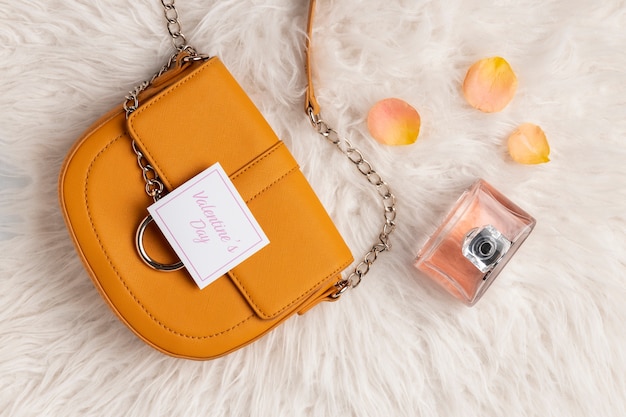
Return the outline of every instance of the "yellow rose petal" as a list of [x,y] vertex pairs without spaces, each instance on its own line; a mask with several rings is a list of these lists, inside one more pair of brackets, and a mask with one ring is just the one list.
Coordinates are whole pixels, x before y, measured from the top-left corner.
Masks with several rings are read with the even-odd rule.
[[369,111],[367,119],[367,125],[372,137],[382,144],[391,145],[409,145],[416,141],[420,131],[421,121],[419,114],[413,107],[404,101],[396,98],[389,98],[377,102]]
[[525,123],[518,127],[511,135],[508,139],[508,149],[510,154],[514,161],[524,164],[536,164],[545,163],[549,161],[550,148],[545,134],[539,126],[529,123]]
[[466,75],[463,85],[463,92],[466,99],[471,106],[481,111],[490,113],[500,111],[505,108],[512,99],[515,94],[517,87],[517,77],[506,60],[501,57],[491,57],[479,61],[473,64],[469,69]]

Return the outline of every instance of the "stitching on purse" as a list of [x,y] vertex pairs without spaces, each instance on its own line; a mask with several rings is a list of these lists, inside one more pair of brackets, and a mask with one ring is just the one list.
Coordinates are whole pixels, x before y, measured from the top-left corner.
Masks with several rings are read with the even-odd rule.
[[279,149],[284,147],[284,143],[280,141],[276,143],[276,145],[259,158],[252,163],[243,168],[241,171],[236,173],[230,180],[234,180],[255,166],[274,153]]
[[[299,296],[286,305],[278,311],[273,314],[272,318],[288,309],[325,281],[337,274],[347,267],[352,261],[348,261],[321,280],[305,291]],[[247,297],[247,298],[257,310],[267,317],[271,316],[260,308],[256,302],[255,302],[243,283],[232,270],[228,272],[234,280],[235,279]],[[270,184],[245,202],[247,203],[253,200],[268,190],[289,175],[296,171],[298,167],[294,167],[289,171]]]
[[133,300],[137,303],[147,316],[165,330],[173,334],[190,339],[199,340],[204,340],[225,334],[233,330],[252,318],[255,315],[251,315],[242,321],[227,329],[213,334],[202,336],[196,336],[184,334],[170,328],[155,317],[148,310],[135,295],[126,283],[113,263],[106,250],[96,230],[91,213],[89,203],[87,196],[87,187],[93,166],[97,159],[116,142],[128,132],[124,132],[112,140],[94,157],[89,166],[85,180],[84,195],[87,212],[92,229],[101,248],[109,264]]
[[[309,293],[325,281],[339,273],[348,266],[351,262],[347,262],[329,274],[324,278],[307,290],[305,291],[291,302],[279,310],[280,311],[275,312],[273,317],[280,314],[284,311],[288,309],[303,298]],[[253,304],[255,308],[265,316],[269,317],[269,314],[264,312],[254,301],[251,296],[246,289],[234,272],[230,271],[229,273],[240,285],[242,289],[247,296],[247,299]]]
[[[213,65],[216,61],[210,60],[197,70],[197,72],[193,73],[177,83],[174,87],[165,91],[162,95],[158,95],[154,100],[150,101],[143,106],[141,106],[133,113],[139,115],[158,102],[188,82],[196,77],[207,68]],[[149,149],[145,148],[144,151],[157,170],[161,173],[161,177],[168,183],[171,184],[164,172],[160,167],[156,159],[152,155]],[[136,131],[134,123],[134,118],[139,117],[137,116],[129,118],[129,123],[133,131]]]
[[248,199],[247,198],[246,203],[248,203],[252,201],[267,191],[279,182],[289,175],[298,170],[298,166],[295,166],[292,168],[284,174],[275,180],[267,186]]

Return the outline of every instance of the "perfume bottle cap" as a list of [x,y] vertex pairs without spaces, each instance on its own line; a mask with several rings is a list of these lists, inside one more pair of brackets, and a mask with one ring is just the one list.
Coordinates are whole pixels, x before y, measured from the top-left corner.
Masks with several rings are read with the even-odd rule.
[[463,255],[479,270],[484,273],[493,269],[506,254],[511,246],[511,242],[507,239],[492,225],[488,225],[481,227],[477,227],[470,230],[463,241],[462,250]]

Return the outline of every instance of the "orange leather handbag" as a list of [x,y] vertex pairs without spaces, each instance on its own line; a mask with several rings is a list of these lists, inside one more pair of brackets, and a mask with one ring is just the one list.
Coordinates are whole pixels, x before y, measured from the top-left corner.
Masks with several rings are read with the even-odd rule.
[[[257,339],[297,312],[302,313],[323,300],[334,300],[347,288],[356,284],[354,279],[342,279],[341,272],[354,260],[349,250],[297,165],[295,160],[218,58],[204,58],[185,43],[181,32],[173,38],[178,50],[171,60],[152,80],[141,85],[127,97],[127,102],[114,109],[93,124],[71,149],[61,171],[59,184],[60,202],[66,223],[77,250],[95,286],[120,320],[140,338],[158,350],[173,356],[195,359],[210,359],[228,353]],[[218,161],[269,239],[269,244],[203,289],[199,289],[156,227],[147,226],[147,206],[185,182]],[[351,276],[361,277],[378,253],[389,247],[384,241]],[[323,123],[317,114],[309,112],[315,127]]]

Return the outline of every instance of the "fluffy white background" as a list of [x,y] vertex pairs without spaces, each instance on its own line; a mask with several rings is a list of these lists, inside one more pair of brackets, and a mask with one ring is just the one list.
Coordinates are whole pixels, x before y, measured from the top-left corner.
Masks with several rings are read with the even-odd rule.
[[[152,74],[171,53],[158,1],[102,0],[0,1],[0,261],[0,416],[626,416],[626,71],[626,2],[619,0],[454,0],[320,1],[315,33],[318,95],[326,120],[359,145],[398,196],[398,228],[393,237],[394,250],[382,256],[361,286],[337,303],[324,305],[291,320],[263,340],[223,358],[207,362],[179,360],[162,355],[142,343],[116,319],[94,289],[75,254],[58,209],[56,183],[61,163],[72,143],[97,117],[119,102],[129,89]],[[274,0],[177,1],[187,39],[200,50],[220,56],[294,154],[357,256],[374,240],[380,226],[380,206],[371,189],[337,151],[313,132],[302,110],[304,88],[303,53],[306,3]],[[416,250],[462,189],[479,176],[486,179],[538,218],[536,230],[480,302],[470,310],[418,275],[411,266]],[[485,115],[466,105],[459,88],[469,64],[494,54],[506,57],[519,77],[519,93],[502,113]],[[399,149],[380,146],[367,136],[365,117],[370,106],[386,97],[400,97],[419,109],[424,123],[417,144]],[[539,166],[517,166],[506,154],[505,137],[523,121],[542,125],[552,146],[552,162]]]

